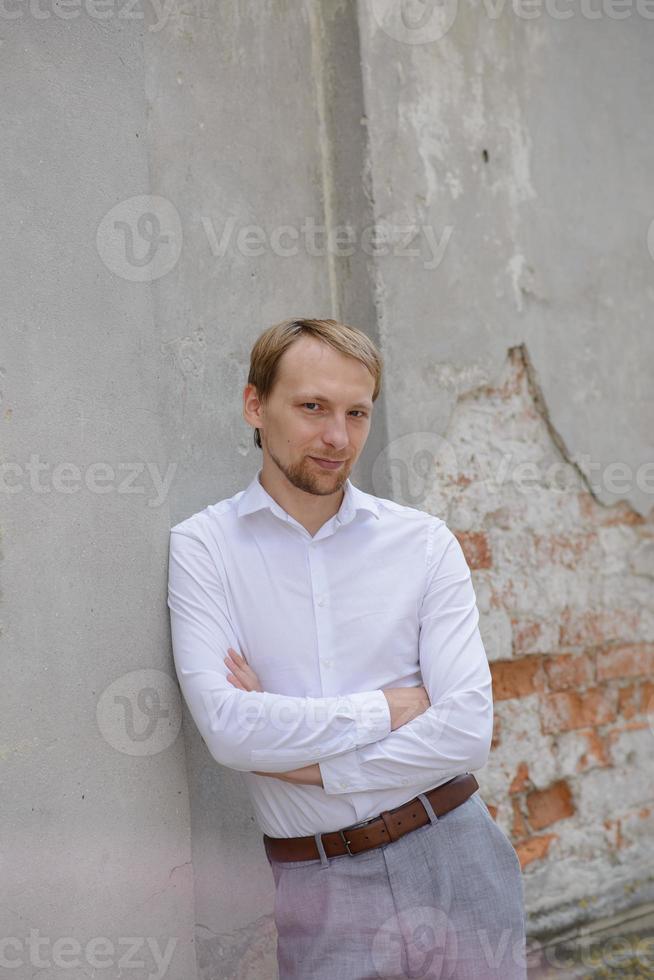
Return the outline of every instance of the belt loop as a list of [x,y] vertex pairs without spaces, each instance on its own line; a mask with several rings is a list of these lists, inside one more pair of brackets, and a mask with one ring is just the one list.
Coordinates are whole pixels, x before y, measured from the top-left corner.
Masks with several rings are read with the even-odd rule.
[[418,796],[425,808],[429,817],[430,823],[434,824],[438,822],[438,817],[435,812],[428,798],[424,793],[420,793]]
[[326,855],[322,838],[322,833],[317,831],[314,835],[315,842],[319,853],[322,867],[329,867],[329,860]]

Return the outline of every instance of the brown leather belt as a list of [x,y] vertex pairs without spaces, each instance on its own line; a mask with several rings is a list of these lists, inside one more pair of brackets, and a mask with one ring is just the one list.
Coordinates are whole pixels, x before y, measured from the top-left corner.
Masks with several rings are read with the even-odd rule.
[[[352,856],[397,840],[407,833],[428,823],[430,818],[419,797],[414,797],[410,801],[390,810],[385,811],[363,824],[347,827],[337,831],[323,833],[321,837],[327,858],[347,854]],[[466,773],[457,776],[424,793],[438,817],[460,805],[479,788],[474,774]],[[313,835],[289,838],[273,838],[263,834],[264,846],[269,859],[280,861],[297,861],[319,859],[320,855]]]

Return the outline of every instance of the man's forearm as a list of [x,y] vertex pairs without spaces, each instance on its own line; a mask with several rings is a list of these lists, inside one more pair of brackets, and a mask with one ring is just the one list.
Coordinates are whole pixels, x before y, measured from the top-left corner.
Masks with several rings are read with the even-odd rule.
[[319,764],[315,763],[310,765],[286,772],[281,773],[261,772],[254,771],[254,774],[271,777],[278,778],[292,783],[299,784],[323,786],[322,777]]
[[[423,685],[416,688],[407,688],[389,689],[384,692],[389,703],[392,729],[396,729],[419,715],[429,706],[429,698]],[[324,788],[323,776],[319,762],[316,761],[308,765],[285,772],[264,772],[255,770],[255,774],[272,776],[289,782],[320,786]]]
[[488,683],[470,691],[454,693],[444,700],[433,705],[421,716],[372,745],[344,753],[319,763],[325,792],[330,795],[346,792],[376,791],[394,788],[405,783],[416,783],[482,768],[487,762],[492,738],[493,716],[491,681],[489,676]]

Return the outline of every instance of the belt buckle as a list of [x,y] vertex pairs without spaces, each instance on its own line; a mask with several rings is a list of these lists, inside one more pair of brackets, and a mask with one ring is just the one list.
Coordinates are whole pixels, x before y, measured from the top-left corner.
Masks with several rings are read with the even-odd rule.
[[351,851],[349,846],[351,841],[345,838],[344,830],[340,829],[339,832],[342,841],[346,848],[347,853],[351,856],[355,856]]

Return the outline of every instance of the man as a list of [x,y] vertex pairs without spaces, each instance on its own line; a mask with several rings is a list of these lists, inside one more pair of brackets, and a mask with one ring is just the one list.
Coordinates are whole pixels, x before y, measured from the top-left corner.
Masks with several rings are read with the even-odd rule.
[[254,344],[242,411],[263,454],[262,465],[246,490],[210,506],[171,528],[168,593],[174,658],[181,689],[209,751],[217,761],[244,774],[274,880],[279,980],[360,980],[381,977],[525,980],[525,922],[521,872],[516,852],[487,809],[471,771],[487,763],[492,733],[493,711],[490,671],[478,628],[478,612],[469,569],[456,537],[438,517],[368,494],[353,486],[348,477],[366,442],[381,382],[382,356],[364,332],[332,320],[286,320],[266,330]]

